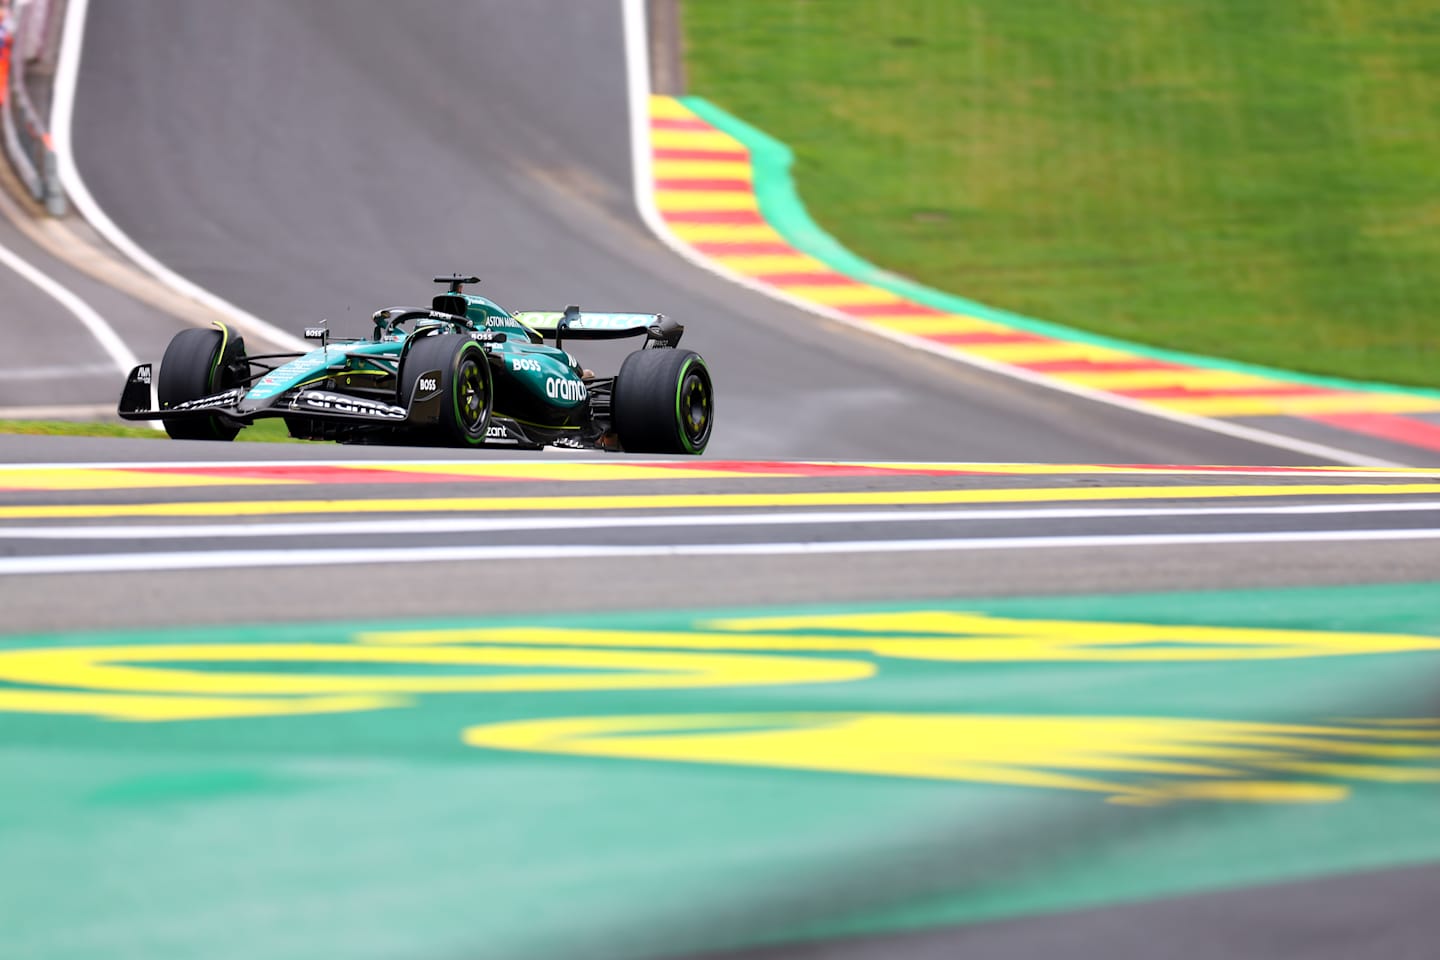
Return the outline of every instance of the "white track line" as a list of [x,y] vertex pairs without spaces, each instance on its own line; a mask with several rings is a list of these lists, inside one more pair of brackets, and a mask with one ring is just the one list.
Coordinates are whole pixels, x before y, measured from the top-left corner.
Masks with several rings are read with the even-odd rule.
[[117,368],[126,375],[139,361],[110,325],[86,301],[6,247],[0,244],[0,262],[57,302],[78,320],[95,339]]
[[1079,508],[992,510],[983,509],[852,511],[793,511],[773,513],[576,517],[471,518],[427,518],[367,521],[248,523],[165,525],[160,524],[0,526],[0,540],[170,540],[226,538],[245,539],[311,536],[359,536],[531,531],[666,528],[852,525],[856,524],[1111,519],[1238,516],[1310,516],[1422,512],[1440,512],[1440,502],[1403,501],[1394,503],[1316,504],[1247,507],[1095,509]]
[[669,231],[656,206],[651,185],[651,163],[649,125],[650,82],[644,0],[621,0],[629,97],[633,179],[636,202],[641,219],[661,242],[689,262],[717,276],[810,313],[855,329],[951,360],[1034,385],[1215,433],[1338,463],[1359,466],[1398,466],[1402,464],[1335,447],[1234,423],[1172,411],[1105,392],[1076,385],[982,357],[956,352],[924,339],[886,329],[854,319],[837,310],[797,298],[731,270],[700,254]]
[[887,541],[783,542],[733,544],[603,545],[544,545],[224,551],[201,551],[0,558],[0,576],[18,575],[354,565],[382,565],[388,568],[403,564],[613,558],[853,555],[869,553],[960,552],[999,550],[1295,543],[1440,540],[1440,529],[1382,529],[1264,533],[1232,533],[928,539]]
[[239,331],[260,337],[283,349],[305,351],[309,349],[305,341],[247,312],[174,272],[137,244],[105,213],[86,186],[75,162],[71,132],[74,106],[89,0],[69,0],[66,10],[59,59],[56,70],[51,117],[51,130],[61,183],[76,209],[106,240],[137,265],[173,290],[221,314]]
[[11,407],[0,407],[0,419],[39,420],[57,420],[74,419],[89,420],[99,416],[107,416],[115,414],[117,407],[113,404],[87,404],[83,405],[62,405]]

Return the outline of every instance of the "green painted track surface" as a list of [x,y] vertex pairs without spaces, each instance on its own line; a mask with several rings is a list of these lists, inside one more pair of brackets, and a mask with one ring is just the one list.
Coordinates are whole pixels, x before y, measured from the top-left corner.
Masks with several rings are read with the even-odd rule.
[[[848,608],[798,608],[398,623],[307,624],[9,637],[0,641],[0,783],[0,925],[11,955],[41,958],[120,957],[658,956],[690,950],[1012,917],[1440,859],[1433,690],[1440,670],[1440,584],[935,602]],[[112,719],[122,692],[173,705],[203,695],[223,703],[302,703],[318,689],[380,689],[386,701],[331,714],[153,721]],[[1013,734],[1017,720],[1057,732],[1082,718],[1189,732],[1136,748],[1112,737],[1060,755]],[[673,689],[678,663],[644,659],[675,654],[749,664],[717,686]],[[399,694],[395,684],[564,685],[594,689]],[[101,717],[16,709],[16,693],[61,693]],[[367,663],[296,658],[296,644],[390,651]],[[131,650],[115,660],[160,673],[90,672],[110,647],[168,647],[153,663]],[[403,651],[442,648],[493,661],[464,667],[402,662]],[[840,722],[879,715],[915,737],[866,737]],[[639,657],[628,666],[577,666],[576,653]],[[985,618],[948,633],[934,628],[957,611]],[[954,725],[996,717],[1010,734]],[[553,736],[560,719],[578,721],[585,735]],[[495,651],[542,651],[528,666]],[[644,689],[603,689],[639,672]],[[770,684],[779,668],[812,682]],[[932,619],[908,631],[906,615],[919,610]],[[714,760],[717,743],[746,759]],[[203,652],[234,645],[223,661]]]

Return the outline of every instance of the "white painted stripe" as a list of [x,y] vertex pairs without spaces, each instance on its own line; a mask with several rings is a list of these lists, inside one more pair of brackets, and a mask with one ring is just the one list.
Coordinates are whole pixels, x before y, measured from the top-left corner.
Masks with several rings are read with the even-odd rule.
[[1393,462],[1347,450],[1226,421],[1182,413],[1064,381],[975,355],[957,352],[946,346],[849,317],[835,309],[800,299],[767,284],[738,273],[700,253],[671,233],[656,207],[652,188],[649,119],[650,86],[645,16],[645,0],[621,0],[626,52],[634,190],[640,217],[661,242],[689,262],[717,276],[810,313],[855,329],[949,359],[1038,386],[1203,430],[1338,463],[1360,466],[1398,466]]
[[793,511],[761,513],[636,516],[480,518],[425,518],[364,521],[257,523],[164,524],[0,526],[0,540],[167,540],[228,538],[245,539],[314,536],[384,536],[494,532],[660,528],[795,526],[994,521],[1046,521],[1080,519],[1136,519],[1207,516],[1311,516],[1419,512],[1440,512],[1440,501],[1405,501],[1388,503],[1316,504],[1245,507],[1143,508],[974,509],[853,511]]
[[399,564],[616,558],[760,556],[803,556],[853,554],[1125,547],[1440,540],[1440,529],[1382,529],[1259,533],[1238,533],[923,539],[887,541],[779,542],[733,544],[587,545],[542,545],[340,549],[201,551],[0,558],[0,575],[56,574],[310,566],[373,565],[393,567]]
[[114,330],[95,309],[73,292],[5,247],[0,244],[0,262],[56,301],[82,324],[120,371],[127,374],[139,361]]
[[108,216],[91,194],[79,171],[74,157],[71,132],[74,106],[89,0],[68,0],[58,63],[56,70],[51,117],[51,130],[60,181],[76,210],[110,243],[144,270],[173,290],[223,315],[237,330],[263,338],[284,350],[306,351],[310,348],[304,340],[253,315],[179,275],[142,248]]
[[0,407],[0,420],[84,419],[88,420],[98,416],[114,415],[116,411],[116,404],[96,404],[94,405],[61,405],[39,406]]

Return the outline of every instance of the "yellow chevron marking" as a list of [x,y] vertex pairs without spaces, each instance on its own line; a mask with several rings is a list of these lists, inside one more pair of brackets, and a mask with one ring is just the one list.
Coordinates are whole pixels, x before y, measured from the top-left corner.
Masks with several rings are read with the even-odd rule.
[[49,491],[107,489],[181,488],[196,487],[294,485],[307,482],[278,479],[200,475],[179,473],[151,473],[118,469],[101,470],[78,468],[32,468],[20,466],[0,468],[0,490],[38,490]]
[[521,720],[469,727],[462,737],[468,745],[487,749],[952,781],[1098,793],[1113,803],[1157,805],[1182,799],[1261,803],[1336,802],[1350,794],[1349,781],[1432,783],[1440,781],[1440,733],[1421,721],[1391,729],[1344,723],[1284,724],[1182,717],[835,712],[645,715]]
[[734,138],[718,130],[652,130],[650,135],[652,148],[700,149],[707,150],[743,150],[744,146]]
[[511,626],[469,626],[368,631],[354,635],[357,642],[382,646],[507,645],[764,652],[857,653],[893,659],[945,663],[1104,662],[1113,663],[1255,661],[1365,656],[1440,651],[1440,636],[1080,620],[1014,619],[977,612],[921,609],[873,613],[834,613],[701,619],[684,631],[552,627],[530,624]]
[[158,722],[206,719],[302,715],[401,708],[410,705],[403,697],[362,695],[258,698],[118,694],[75,690],[40,690],[0,689],[0,713],[91,716],[110,720],[136,722]]
[[[504,648],[384,646],[293,643],[249,644],[180,644],[0,650],[0,679],[12,683],[75,688],[124,694],[165,694],[215,696],[384,697],[383,706],[409,694],[438,693],[642,689],[844,682],[867,678],[875,673],[871,664],[853,660],[681,652]],[[462,668],[442,674],[334,674],[190,669],[193,663],[259,664],[276,662],[314,664],[432,665]]]
[[665,119],[694,119],[696,114],[674,97],[659,95],[651,95],[649,99],[649,114],[652,118]]
[[897,316],[893,317],[875,316],[865,318],[865,322],[899,332],[920,336],[927,336],[966,333],[1003,331],[1009,329],[1001,324],[963,315],[948,315],[944,316]]
[[983,344],[952,348],[959,352],[978,355],[1001,362],[1019,365],[1051,361],[1071,360],[1118,361],[1137,359],[1136,355],[1120,350],[1066,341],[1057,341],[1042,343]]
[[743,161],[656,160],[653,164],[652,173],[655,179],[682,178],[705,178],[734,179],[752,181],[752,171],[750,163]]
[[681,212],[753,210],[758,212],[758,201],[752,193],[736,191],[712,191],[662,190],[655,193],[656,204],[663,213]]
[[740,273],[754,276],[770,273],[795,272],[833,272],[828,266],[816,259],[800,254],[728,256],[722,255],[712,255],[712,259]]
[[682,240],[691,243],[721,243],[786,242],[782,236],[768,224],[700,224],[674,223],[668,225],[672,233]]
[[819,304],[838,307],[893,303],[903,302],[902,298],[887,290],[858,283],[835,286],[811,285],[785,285],[777,287],[791,296]]
[[1416,413],[1440,410],[1440,401],[1425,397],[1401,394],[1336,392],[1332,394],[1283,397],[1204,397],[1147,401],[1170,409],[1202,416],[1223,417],[1278,415],[1300,416],[1339,413]]
[[780,493],[597,495],[553,496],[242,501],[121,504],[49,504],[0,506],[0,519],[35,519],[131,517],[250,516],[354,514],[617,510],[756,508],[945,504],[1131,501],[1328,496],[1335,497],[1425,495],[1440,495],[1440,483],[1351,483],[1343,484],[1146,486],[881,491],[839,491]]

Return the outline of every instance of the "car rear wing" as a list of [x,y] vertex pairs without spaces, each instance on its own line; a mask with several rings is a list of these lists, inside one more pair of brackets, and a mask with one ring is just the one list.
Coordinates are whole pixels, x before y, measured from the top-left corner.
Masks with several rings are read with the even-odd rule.
[[636,313],[582,313],[577,306],[569,306],[562,312],[516,312],[513,317],[548,338],[553,338],[558,347],[565,338],[579,340],[605,340],[644,336],[660,345],[673,347],[677,345],[684,331],[684,326],[662,314]]

